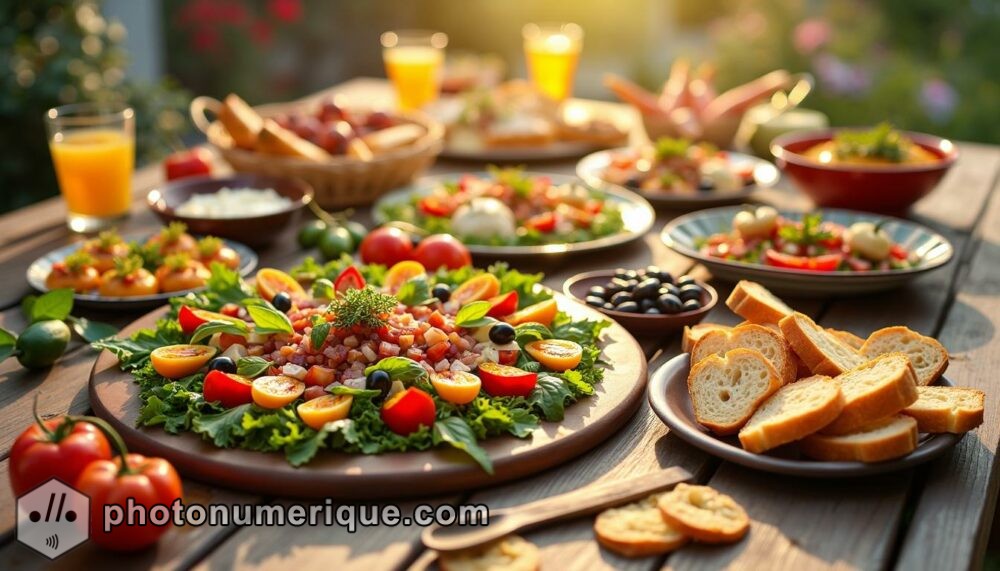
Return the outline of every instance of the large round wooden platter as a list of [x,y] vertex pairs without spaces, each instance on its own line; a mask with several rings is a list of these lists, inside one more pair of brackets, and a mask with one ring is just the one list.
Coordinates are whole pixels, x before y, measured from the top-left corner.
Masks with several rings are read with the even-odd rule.
[[[616,322],[603,332],[603,359],[611,364],[595,394],[567,407],[563,422],[544,422],[526,440],[503,435],[482,443],[493,462],[495,474],[489,475],[459,451],[439,447],[428,451],[372,455],[352,454],[323,450],[308,464],[297,469],[288,464],[282,454],[264,453],[235,449],[220,449],[193,433],[170,435],[158,427],[136,427],[139,410],[138,388],[130,374],[120,371],[115,356],[105,351],[100,355],[91,374],[89,390],[94,413],[110,422],[121,434],[132,451],[168,459],[185,476],[217,484],[268,495],[359,500],[446,494],[507,481],[556,466],[594,447],[624,425],[642,401],[647,379],[646,359],[635,339]],[[557,298],[561,309],[577,317],[604,319],[600,314],[561,295]],[[142,317],[124,330],[122,335],[153,326],[168,311],[165,307]]]

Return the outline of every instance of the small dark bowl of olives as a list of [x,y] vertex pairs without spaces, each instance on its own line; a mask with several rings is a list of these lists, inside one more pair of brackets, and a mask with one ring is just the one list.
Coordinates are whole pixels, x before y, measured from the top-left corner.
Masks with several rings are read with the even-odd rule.
[[614,270],[600,270],[578,274],[565,281],[563,289],[564,293],[612,318],[636,336],[662,336],[700,322],[718,301],[718,294],[711,286],[690,276],[675,276],[654,266],[637,270],[620,269]]

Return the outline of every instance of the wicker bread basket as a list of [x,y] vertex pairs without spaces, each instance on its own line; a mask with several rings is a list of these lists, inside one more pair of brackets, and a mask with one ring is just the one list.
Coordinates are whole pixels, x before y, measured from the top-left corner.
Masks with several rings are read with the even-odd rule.
[[[310,184],[315,191],[315,202],[327,210],[370,204],[387,191],[408,184],[420,173],[431,165],[443,148],[444,130],[442,125],[421,112],[398,112],[394,114],[404,121],[418,124],[426,128],[426,133],[413,144],[375,156],[370,162],[346,156],[336,156],[325,162],[319,163],[293,157],[270,155],[235,147],[223,124],[208,118],[206,112],[215,113],[222,103],[212,98],[203,96],[194,99],[189,110],[196,126],[206,134],[209,142],[236,171],[253,173],[270,176],[299,178]],[[304,102],[265,105],[255,108],[264,117],[273,117],[280,114],[303,110],[309,104]]]

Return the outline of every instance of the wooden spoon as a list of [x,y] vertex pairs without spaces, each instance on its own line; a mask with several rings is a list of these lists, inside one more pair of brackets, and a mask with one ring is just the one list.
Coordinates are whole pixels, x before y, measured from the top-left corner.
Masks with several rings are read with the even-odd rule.
[[427,548],[439,551],[453,551],[471,548],[487,543],[518,531],[537,527],[549,523],[595,512],[645,497],[655,492],[669,488],[691,479],[692,475],[681,467],[672,467],[658,472],[587,487],[564,494],[522,505],[490,511],[488,526],[429,526],[422,532],[422,541]]

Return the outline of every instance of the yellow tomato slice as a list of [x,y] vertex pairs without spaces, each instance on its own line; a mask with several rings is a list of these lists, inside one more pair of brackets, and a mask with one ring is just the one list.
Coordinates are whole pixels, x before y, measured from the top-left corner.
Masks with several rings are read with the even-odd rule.
[[173,379],[181,378],[195,373],[209,361],[217,353],[215,348],[205,345],[179,344],[160,347],[152,351],[150,357],[153,368],[162,376]]
[[268,301],[271,301],[277,293],[282,292],[286,293],[293,298],[304,296],[305,292],[301,284],[285,272],[272,268],[263,268],[257,272],[255,279],[257,290],[261,296]]
[[272,409],[280,408],[295,400],[301,396],[306,388],[304,384],[293,377],[280,376],[262,376],[253,381],[251,393],[254,403],[263,408]]
[[431,378],[432,385],[442,399],[456,405],[462,405],[473,401],[479,394],[481,386],[481,380],[477,376],[467,372],[455,371],[448,376],[434,375]]
[[558,311],[556,299],[549,299],[524,308],[503,318],[503,320],[512,325],[519,325],[523,323],[534,322],[540,323],[547,326],[551,324],[555,317]]
[[346,418],[350,411],[353,400],[352,395],[324,395],[298,405],[297,410],[299,416],[306,425],[316,430],[321,429],[326,423]]
[[460,305],[464,305],[476,301],[486,300],[499,294],[501,285],[498,279],[494,275],[486,273],[469,279],[458,286],[451,294],[450,299]]
[[397,292],[405,282],[418,276],[426,274],[426,269],[421,263],[411,260],[407,260],[396,263],[387,272],[384,281],[384,287],[389,293],[393,294]]
[[555,339],[545,339],[531,342],[524,346],[530,356],[546,367],[555,371],[563,371],[575,368],[582,360],[582,347],[578,344],[569,340]]

